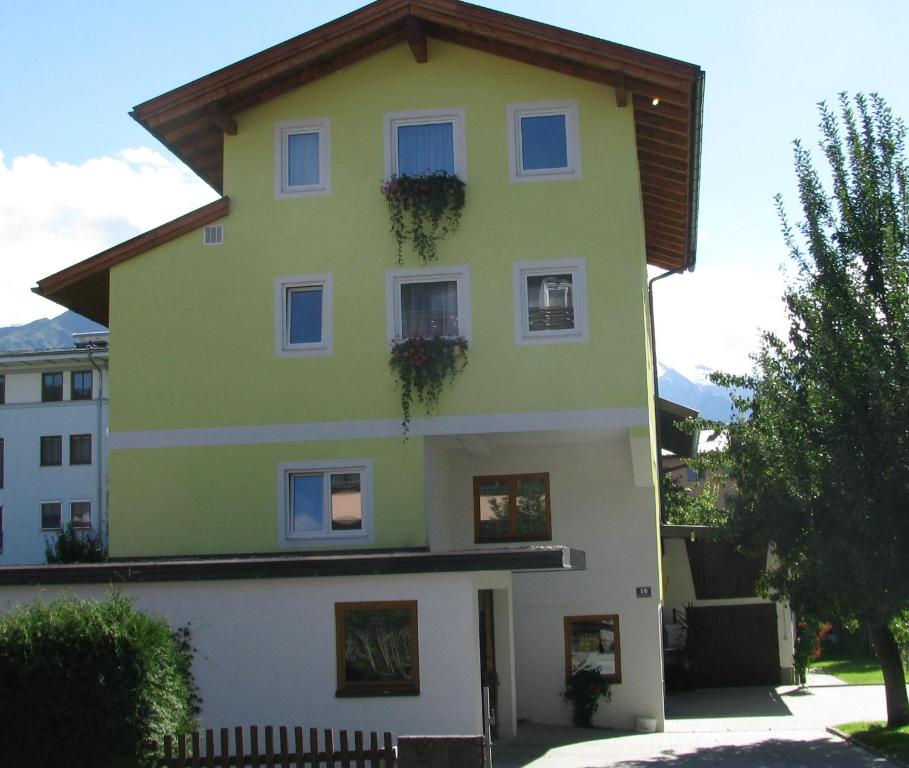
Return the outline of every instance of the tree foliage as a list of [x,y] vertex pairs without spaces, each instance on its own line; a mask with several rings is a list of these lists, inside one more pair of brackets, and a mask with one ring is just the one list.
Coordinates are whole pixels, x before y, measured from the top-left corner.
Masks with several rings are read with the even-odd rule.
[[750,376],[717,375],[714,382],[739,389],[732,396],[739,413],[728,426],[726,448],[712,460],[727,467],[738,487],[729,515],[732,533],[741,544],[759,550],[772,542],[780,566],[766,576],[769,591],[789,598],[800,614],[842,620],[858,619],[867,627],[884,672],[890,725],[909,723],[904,677],[891,624],[909,605],[909,333],[909,204],[904,127],[879,96],[841,96],[838,110],[820,104],[820,145],[826,162],[823,173],[816,168],[809,151],[796,141],[794,155],[803,219],[792,226],[779,196],[777,200],[786,245],[797,272],[784,297],[790,324],[788,339],[765,333]]
[[669,474],[665,473],[662,478],[662,506],[667,523],[677,525],[703,525],[717,527],[722,526],[726,521],[726,514],[718,508],[716,483],[708,481],[696,494],[692,489],[684,487]]

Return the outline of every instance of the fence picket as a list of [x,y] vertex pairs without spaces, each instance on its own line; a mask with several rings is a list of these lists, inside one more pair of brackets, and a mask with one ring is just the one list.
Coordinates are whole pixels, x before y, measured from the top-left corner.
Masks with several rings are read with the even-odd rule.
[[370,732],[370,744],[368,756],[370,763],[370,768],[379,768],[379,741],[377,732]]
[[186,734],[179,734],[178,739],[178,765],[182,768],[186,765],[187,750],[186,739]]
[[244,752],[243,727],[239,726],[238,725],[235,729],[236,763],[235,763],[238,768],[243,768],[246,763],[246,756]]
[[260,768],[259,737],[258,726],[250,726],[250,753],[252,768]]
[[349,747],[348,732],[345,730],[339,730],[339,743],[341,762],[342,768],[351,768]]
[[229,741],[229,730],[226,728],[221,728],[220,733],[220,756],[217,764],[222,768],[231,768],[231,763]]
[[302,726],[294,726],[294,742],[295,758],[296,764],[295,768],[304,768],[304,755],[303,732]]
[[191,735],[192,752],[191,761],[193,768],[201,768],[200,758],[201,745],[200,742],[200,735],[198,731],[194,731]]
[[354,731],[354,756],[356,768],[366,768],[366,763],[364,751],[364,745],[363,732],[358,730]]
[[265,726],[265,760],[266,768],[275,768],[274,737],[273,726]]
[[334,763],[336,756],[334,748],[333,731],[330,729],[324,729],[326,764],[329,768],[334,768]]
[[311,758],[311,768],[319,768],[320,764],[319,753],[319,749],[318,730],[315,728],[310,728],[309,731]]
[[384,734],[383,766],[383,768],[392,768],[395,764],[395,757],[391,733],[386,731]]

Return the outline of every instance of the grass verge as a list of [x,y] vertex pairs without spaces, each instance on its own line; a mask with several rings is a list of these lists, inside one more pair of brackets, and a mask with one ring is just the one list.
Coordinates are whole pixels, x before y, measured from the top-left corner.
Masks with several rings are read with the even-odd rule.
[[883,677],[880,665],[876,660],[862,657],[850,657],[825,653],[820,659],[812,662],[811,668],[835,676],[849,684],[883,684]]
[[834,726],[839,730],[848,735],[857,742],[874,749],[890,757],[909,764],[909,726],[891,729],[886,727],[883,722],[855,722]]

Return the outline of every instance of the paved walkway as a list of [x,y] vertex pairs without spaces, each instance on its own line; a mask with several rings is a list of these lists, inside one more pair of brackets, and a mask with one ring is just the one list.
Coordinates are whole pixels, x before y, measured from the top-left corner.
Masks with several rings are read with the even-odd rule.
[[886,719],[883,686],[847,686],[829,675],[810,674],[807,690],[792,687],[719,689],[670,695],[668,700],[666,731],[653,734],[631,734],[602,729],[581,729],[523,723],[517,738],[494,746],[493,768],[639,768],[663,766],[674,768],[698,768],[731,765],[753,768],[896,768],[896,764],[866,752],[825,732],[826,726],[850,721]]

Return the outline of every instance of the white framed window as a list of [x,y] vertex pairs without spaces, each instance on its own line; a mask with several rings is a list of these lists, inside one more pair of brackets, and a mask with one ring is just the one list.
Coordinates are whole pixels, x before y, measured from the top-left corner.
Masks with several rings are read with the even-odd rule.
[[513,104],[507,105],[510,178],[514,182],[572,179],[581,178],[581,171],[577,100]]
[[452,337],[459,336],[471,341],[471,314],[468,266],[414,269],[400,269],[387,272],[387,325],[389,341],[393,341],[421,336],[425,338],[440,336]]
[[62,527],[62,503],[59,501],[45,501],[40,503],[40,520],[41,530],[60,530]]
[[465,112],[463,108],[388,113],[383,116],[385,135],[385,178],[395,175],[417,175],[442,171],[456,175],[463,181],[467,180],[466,171]]
[[331,189],[330,144],[330,121],[327,117],[307,120],[278,122],[275,127],[275,198],[282,198],[329,194]]
[[348,541],[359,543],[373,541],[372,462],[366,458],[353,460],[310,462],[288,462],[279,464],[277,475],[279,508],[279,544],[286,546],[309,542]]
[[70,522],[73,529],[87,529],[92,527],[91,504],[91,500],[78,500],[70,502]]
[[588,338],[586,283],[586,263],[582,258],[547,261],[521,262],[513,264],[513,286],[515,341],[517,345],[547,343],[586,342]]
[[332,274],[315,274],[313,275],[283,276],[275,278],[275,343],[277,356],[310,356],[329,355],[333,353],[332,334]]

